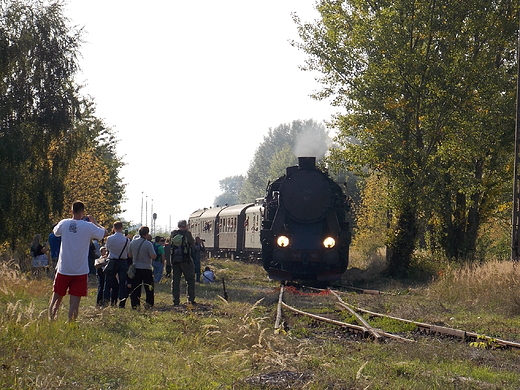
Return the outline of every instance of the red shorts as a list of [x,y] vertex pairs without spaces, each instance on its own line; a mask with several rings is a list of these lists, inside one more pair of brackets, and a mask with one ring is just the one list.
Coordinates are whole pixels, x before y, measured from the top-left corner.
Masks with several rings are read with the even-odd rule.
[[57,273],[54,280],[53,291],[61,296],[65,296],[68,291],[70,295],[79,296],[87,296],[88,292],[88,275],[77,275],[73,276],[65,275]]

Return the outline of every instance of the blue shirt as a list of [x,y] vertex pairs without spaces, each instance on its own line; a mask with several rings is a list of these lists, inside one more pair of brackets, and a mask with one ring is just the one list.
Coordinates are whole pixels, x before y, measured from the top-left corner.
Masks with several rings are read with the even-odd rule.
[[48,237],[48,242],[50,246],[51,258],[58,258],[59,256],[60,249],[61,243],[61,237],[55,236],[54,233],[50,233]]

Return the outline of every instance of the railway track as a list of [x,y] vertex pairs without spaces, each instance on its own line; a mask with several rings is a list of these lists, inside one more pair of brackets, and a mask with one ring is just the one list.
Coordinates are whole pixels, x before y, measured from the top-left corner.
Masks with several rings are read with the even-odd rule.
[[[383,342],[389,340],[408,343],[413,343],[417,341],[411,337],[421,335],[443,336],[462,340],[473,346],[485,348],[511,348],[520,349],[520,343],[500,339],[476,333],[453,328],[429,324],[379,313],[350,305],[343,300],[339,291],[328,289],[319,289],[311,288],[314,293],[301,293],[293,287],[286,288],[283,284],[280,289],[275,326],[275,333],[284,332],[285,325],[282,319],[284,310],[322,322],[340,327],[345,331],[367,339],[371,339],[377,342]],[[327,315],[319,315],[288,304],[284,300],[284,295],[288,289],[290,294],[306,297],[306,301],[313,297],[322,296],[328,296],[334,303],[340,310],[330,308],[326,310],[323,306],[317,308],[322,311],[329,311]],[[372,327],[369,322],[360,313],[367,315],[371,318],[378,317],[407,324],[408,328],[414,330],[406,337]],[[355,323],[349,323],[337,318],[342,316],[342,312],[346,312],[355,319]],[[310,310],[317,310],[311,306]]]

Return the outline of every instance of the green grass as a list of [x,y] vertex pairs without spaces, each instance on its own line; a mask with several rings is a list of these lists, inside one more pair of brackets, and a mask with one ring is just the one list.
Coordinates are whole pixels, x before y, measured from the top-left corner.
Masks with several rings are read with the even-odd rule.
[[[156,304],[153,311],[95,307],[95,284],[91,284],[89,296],[82,300],[78,322],[67,323],[67,297],[56,321],[49,322],[46,311],[52,288],[51,280],[32,280],[13,269],[13,264],[0,263],[0,388],[9,389],[296,389],[520,389],[520,352],[515,350],[498,350],[475,348],[465,343],[439,338],[422,338],[414,345],[391,342],[379,344],[346,336],[331,325],[320,326],[320,333],[315,323],[284,311],[284,317],[291,330],[277,335],[273,330],[278,296],[277,283],[268,281],[260,266],[226,260],[212,260],[210,264],[220,279],[225,278],[229,302],[223,300],[222,284],[197,285],[197,301],[201,304],[196,308],[173,309],[168,280],[156,286]],[[404,295],[375,296],[348,294],[346,299],[351,303],[417,320],[430,320],[437,323],[452,322],[462,328],[478,326],[485,333],[502,337],[518,333],[520,321],[504,311],[492,313],[487,307],[477,311],[463,292],[459,292],[460,302],[455,299],[445,302],[437,295],[431,295],[443,284],[433,284],[420,289],[414,288]],[[258,384],[260,375],[275,377],[285,372],[300,373],[302,380]],[[403,332],[408,330],[390,320],[370,318],[372,326]],[[309,297],[290,297],[302,303]],[[324,302],[333,297],[319,297]]]

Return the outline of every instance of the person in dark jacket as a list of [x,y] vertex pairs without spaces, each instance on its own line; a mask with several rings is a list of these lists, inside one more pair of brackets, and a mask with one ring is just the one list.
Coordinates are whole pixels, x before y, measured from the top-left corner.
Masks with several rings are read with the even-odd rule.
[[45,243],[41,243],[42,238],[40,234],[36,234],[33,239],[30,250],[33,258],[32,260],[33,272],[34,276],[40,277],[44,274],[45,270],[48,265],[48,259],[47,255],[48,249]]
[[[173,305],[180,305],[180,286],[181,276],[184,275],[188,289],[188,302],[193,305],[196,304],[195,299],[195,270],[193,260],[191,254],[192,247],[194,246],[195,242],[191,233],[188,229],[186,220],[182,220],[178,222],[178,229],[171,232],[170,244],[172,245],[172,254],[171,258],[172,266],[172,285]],[[182,240],[184,248],[175,244],[179,240],[174,240],[177,235],[183,236],[183,240]]]
[[197,283],[201,283],[201,252],[205,252],[205,248],[204,243],[199,236],[195,237],[195,243],[193,247],[192,248],[192,258],[193,258],[195,274]]

